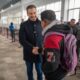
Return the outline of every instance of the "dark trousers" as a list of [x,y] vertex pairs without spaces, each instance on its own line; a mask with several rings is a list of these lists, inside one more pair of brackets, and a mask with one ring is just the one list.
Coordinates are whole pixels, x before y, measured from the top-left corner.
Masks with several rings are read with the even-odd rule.
[[15,42],[15,31],[11,31],[12,42]]
[[[27,71],[28,79],[29,80],[34,80],[33,75],[33,62],[26,62]],[[41,67],[42,69],[42,64],[40,63],[35,63],[35,68],[37,72],[37,80],[43,80],[42,75],[42,71]]]
[[77,43],[77,51],[78,58],[79,60],[79,55],[80,51],[79,53],[80,45],[80,40],[78,40]]
[[67,74],[67,72],[60,67],[54,72],[52,72],[45,75],[46,80],[64,80],[64,79]]

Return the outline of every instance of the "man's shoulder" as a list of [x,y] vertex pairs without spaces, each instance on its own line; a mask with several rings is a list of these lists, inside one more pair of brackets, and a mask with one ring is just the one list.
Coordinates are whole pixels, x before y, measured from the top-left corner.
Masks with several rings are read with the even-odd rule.
[[41,24],[41,22],[39,19],[36,21],[39,21],[37,22]]
[[25,21],[20,24],[20,28],[24,29],[24,28],[28,26],[28,21]]
[[37,20],[40,22],[41,22],[39,19]]
[[27,25],[28,21],[25,21],[21,23],[22,27],[24,25]]

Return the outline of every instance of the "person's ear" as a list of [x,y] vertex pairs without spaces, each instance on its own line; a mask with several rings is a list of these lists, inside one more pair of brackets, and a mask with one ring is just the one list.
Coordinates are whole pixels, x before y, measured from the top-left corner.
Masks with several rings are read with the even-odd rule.
[[43,19],[41,22],[42,28],[46,27],[45,26],[45,21]]
[[47,26],[48,24],[46,20],[44,20],[44,25]]

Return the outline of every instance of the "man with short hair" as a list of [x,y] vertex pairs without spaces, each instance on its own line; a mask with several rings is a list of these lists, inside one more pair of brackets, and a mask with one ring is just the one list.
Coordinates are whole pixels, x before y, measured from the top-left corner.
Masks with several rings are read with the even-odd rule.
[[43,80],[42,75],[42,68],[41,70],[42,64],[41,50],[42,48],[42,36],[41,32],[42,32],[41,22],[38,20],[36,10],[37,12],[36,7],[35,5],[30,5],[26,8],[28,17],[29,17],[28,20],[22,23],[20,28],[19,35],[19,41],[23,47],[23,54],[27,69],[28,80],[34,80],[33,75],[33,63],[35,63],[35,67],[37,72],[37,80]]
[[[63,44],[63,36],[51,34],[51,32],[57,32],[61,33],[66,34],[70,32],[70,28],[67,26],[62,25],[64,24],[60,24],[60,22],[56,20],[56,16],[54,11],[50,10],[46,10],[42,12],[41,15],[41,23],[43,28],[43,32],[42,33],[44,38],[43,41],[43,48],[44,46],[43,50],[44,48],[43,53],[43,70],[46,80],[61,80],[66,76],[67,72],[60,64],[61,64],[60,61],[61,63],[62,56],[64,52],[62,51],[64,51]],[[46,34],[48,33],[51,35]]]
[[77,32],[76,21],[75,19],[71,19],[69,23],[70,24],[68,24],[71,29],[71,33],[75,35],[77,38]]

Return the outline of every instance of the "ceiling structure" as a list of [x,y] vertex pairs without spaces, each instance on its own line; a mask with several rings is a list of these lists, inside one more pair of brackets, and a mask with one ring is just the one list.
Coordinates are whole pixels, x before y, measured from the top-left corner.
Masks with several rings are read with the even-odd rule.
[[9,5],[13,5],[18,2],[22,0],[0,0],[0,11],[3,9],[5,9],[9,7],[11,6]]
[[[24,10],[25,10],[27,6],[31,4],[35,4],[37,7],[42,6],[53,2],[62,1],[60,0],[0,0],[0,13],[3,17],[5,14],[5,16],[9,14],[14,14],[22,11],[22,4],[24,6]],[[13,8],[12,6],[11,8],[11,4],[14,4]],[[1,3],[2,3],[2,4],[1,5]],[[3,11],[2,12],[2,10],[3,10]]]

